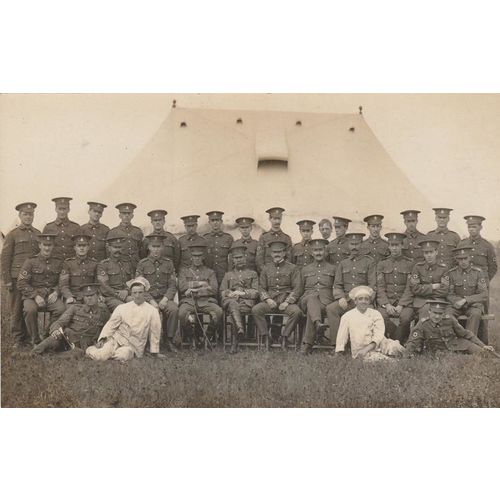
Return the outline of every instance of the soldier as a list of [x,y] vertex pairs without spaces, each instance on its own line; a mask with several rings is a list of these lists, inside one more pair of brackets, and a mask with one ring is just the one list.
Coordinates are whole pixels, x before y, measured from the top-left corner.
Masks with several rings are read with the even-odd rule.
[[[235,241],[235,244],[246,246],[246,267],[251,270],[257,271],[256,262],[256,256],[258,241],[251,237],[252,224],[256,221],[250,217],[240,217],[235,220],[242,237]],[[233,266],[231,255],[229,256],[229,269],[232,270]]]
[[333,227],[331,221],[328,219],[324,218],[319,222],[318,227],[323,239],[327,240],[329,243],[331,236]]
[[[168,213],[166,210],[159,209],[150,211],[147,215],[150,217],[153,228],[153,232],[149,235],[162,235],[166,237],[163,239],[162,256],[163,256],[171,260],[174,266],[176,271],[178,271],[180,263],[180,245],[176,237],[171,233],[164,229],[165,223],[165,217]],[[143,242],[143,248],[142,255],[146,256],[148,254],[149,242],[146,236]]]
[[179,240],[181,255],[181,259],[180,266],[185,266],[189,267],[191,264],[190,246],[195,245],[199,245],[203,246],[207,244],[207,240],[197,233],[199,215],[189,215],[181,217],[184,223],[186,234],[180,236]]
[[90,245],[91,236],[84,234],[75,234],[72,238],[76,255],[64,261],[59,279],[59,288],[67,305],[71,304],[75,302],[83,303],[82,289],[82,285],[92,284],[96,282],[97,267],[98,261],[88,256]]
[[40,249],[39,255],[26,259],[21,268],[17,283],[23,299],[23,312],[29,338],[34,346],[44,335],[44,331],[40,334],[38,330],[38,312],[41,309],[51,313],[51,319],[58,319],[65,312],[65,305],[59,297],[58,281],[62,265],[62,260],[52,256],[55,245],[56,235],[51,233],[40,233],[38,237]]
[[91,238],[88,256],[95,259],[99,262],[107,257],[106,252],[106,237],[110,229],[107,225],[100,223],[100,220],[107,205],[97,202],[86,202],[89,206],[89,222],[81,226],[81,233],[89,235]]
[[144,237],[142,230],[138,227],[131,224],[131,221],[134,216],[134,210],[137,208],[135,204],[128,203],[117,204],[115,208],[119,210],[119,218],[121,219],[121,223],[117,226],[109,231],[109,233],[113,238],[118,237],[122,239],[122,252],[125,257],[129,258],[133,267],[135,268],[142,257],[142,241]]
[[297,223],[302,237],[302,241],[292,246],[292,257],[291,262],[297,266],[302,267],[313,262],[314,260],[311,249],[308,244],[312,237],[313,228],[316,223],[310,220],[302,220]]
[[291,253],[292,241],[289,235],[285,234],[281,229],[282,215],[285,209],[278,207],[274,207],[267,210],[266,211],[269,215],[271,226],[270,230],[263,232],[259,240],[256,256],[257,271],[260,275],[265,264],[272,262],[271,252],[268,243],[272,241],[282,240],[286,242],[288,246],[286,250],[286,260],[290,262],[291,260]]
[[58,258],[62,261],[75,255],[74,251],[74,247],[71,240],[72,236],[80,232],[80,226],[76,223],[69,220],[68,216],[70,209],[70,202],[73,198],[65,197],[59,197],[51,199],[55,203],[55,207],[57,215],[56,220],[47,224],[43,229],[43,233],[51,233],[56,235],[55,244],[52,257]]
[[178,330],[178,307],[174,300],[177,291],[176,280],[176,274],[173,262],[168,258],[163,256],[164,252],[163,246],[167,240],[167,236],[162,234],[150,234],[145,239],[148,244],[149,256],[140,261],[137,267],[136,273],[136,277],[142,276],[147,279],[150,285],[150,289],[146,292],[146,301],[158,309],[166,321],[167,343],[168,350],[174,352],[178,351],[172,342]]
[[32,352],[36,354],[42,354],[46,351],[58,351],[72,349],[80,349],[84,350],[96,342],[103,327],[108,320],[110,315],[106,306],[99,302],[99,284],[86,284],[81,287],[80,293],[83,298],[83,304],[72,304],[66,310],[50,327],[50,335],[38,345],[34,347]]
[[222,231],[222,216],[225,212],[217,211],[209,211],[207,214],[211,231],[203,235],[207,242],[207,251],[206,266],[209,267],[215,271],[218,283],[219,285],[221,283],[224,276],[228,269],[228,261],[229,251],[234,240],[230,234]]
[[267,243],[269,248],[266,254],[271,256],[272,262],[265,264],[261,271],[259,282],[259,290],[261,301],[252,308],[252,312],[259,337],[263,340],[268,335],[266,315],[274,312],[288,315],[288,320],[283,328],[282,337],[285,344],[303,315],[296,303],[302,294],[302,281],[299,268],[286,260],[286,253],[289,246],[288,239],[284,238],[280,240],[272,240]]
[[409,279],[410,290],[413,296],[413,306],[421,319],[428,314],[426,303],[430,300],[444,299],[448,294],[449,279],[446,265],[437,261],[440,242],[429,237],[419,243],[423,251],[424,261],[414,265],[411,275]]
[[407,230],[403,233],[407,236],[403,241],[403,255],[408,258],[412,259],[414,264],[423,261],[423,255],[422,250],[418,243],[427,237],[417,229],[418,219],[418,214],[421,212],[417,210],[406,210],[401,213]]
[[300,300],[300,306],[306,317],[306,322],[304,335],[301,348],[301,353],[306,354],[310,353],[314,344],[315,338],[321,339],[328,326],[322,322],[322,314],[326,314],[326,307],[334,301],[333,290],[336,267],[332,264],[326,261],[326,247],[329,241],[325,239],[312,239],[309,243],[314,260],[314,262],[303,267],[301,271],[304,288],[304,292]]
[[219,327],[222,317],[222,310],[217,303],[218,286],[216,276],[214,271],[203,264],[203,260],[206,253],[207,245],[205,241],[190,245],[189,251],[192,263],[188,266],[182,266],[179,272],[179,317],[181,329],[189,326],[194,332],[197,323],[196,312],[208,314],[211,319],[211,325],[216,332]]
[[437,224],[437,228],[427,233],[428,236],[438,241],[439,242],[437,262],[443,264],[449,268],[453,266],[453,255],[452,250],[457,246],[460,241],[459,235],[455,232],[448,229],[448,225],[450,218],[450,212],[454,209],[444,208],[434,208],[435,218]]
[[334,226],[336,234],[336,238],[329,243],[326,249],[327,255],[327,260],[332,264],[336,266],[343,260],[350,256],[349,242],[345,236],[350,222],[352,222],[350,219],[334,216]]
[[367,225],[368,230],[370,234],[363,242],[360,248],[360,253],[363,255],[369,255],[374,259],[376,264],[381,260],[389,256],[389,249],[387,241],[382,238],[380,234],[382,227],[382,221],[385,216],[379,215],[371,215],[364,218],[364,221]]
[[355,287],[361,285],[369,286],[372,290],[376,291],[376,265],[374,260],[371,256],[360,254],[360,248],[365,234],[361,233],[350,233],[345,236],[349,242],[350,256],[340,262],[336,269],[335,279],[333,291],[333,296],[335,301],[326,307],[326,311],[330,328],[330,339],[331,345],[335,345],[339,326],[342,315],[356,306],[349,296],[349,292]]
[[463,315],[467,315],[466,329],[473,332],[477,337],[482,315],[484,311],[488,298],[488,292],[487,277],[481,268],[472,265],[471,258],[472,246],[461,245],[453,250],[455,259],[458,263],[457,267],[450,270],[448,274],[449,278],[449,290],[447,298],[452,307],[451,313],[456,317]]
[[14,208],[19,212],[20,225],[8,233],[4,241],[1,256],[1,265],[3,282],[9,293],[10,331],[14,339],[14,347],[18,348],[25,342],[26,330],[23,318],[23,305],[22,296],[17,281],[21,267],[25,260],[34,256],[39,252],[38,241],[38,236],[41,232],[32,226],[36,204],[32,202],[26,202],[18,205]]
[[234,266],[234,270],[228,271],[223,278],[220,289],[222,301],[222,306],[225,312],[230,315],[233,323],[231,353],[236,353],[238,348],[238,341],[244,334],[244,328],[241,313],[250,313],[259,296],[258,285],[258,276],[256,271],[248,268],[246,264],[247,258],[247,249],[245,245],[235,242],[230,249],[231,255],[231,260]]
[[129,258],[125,256],[122,250],[122,245],[125,238],[114,236],[110,230],[106,238],[108,258],[99,263],[97,267],[97,279],[100,285],[101,294],[103,295],[105,303],[111,312],[119,305],[132,300],[127,286],[127,282],[134,277],[134,269]]
[[[409,287],[409,277],[412,271],[413,265],[412,259],[404,256],[402,252],[406,235],[402,233],[385,233],[389,244],[390,256],[377,264],[377,300],[378,310],[384,319],[386,336],[392,339],[397,340],[403,345],[409,337],[411,322],[414,316],[414,311],[412,305],[413,299]],[[395,325],[391,318],[399,318],[399,326]]]
[[460,244],[470,245],[472,247],[471,252],[471,260],[473,265],[480,268],[488,278],[490,282],[497,273],[497,263],[495,250],[492,244],[481,236],[480,232],[482,228],[482,223],[485,219],[484,217],[475,215],[469,215],[464,217],[467,222],[469,237],[462,240]]
[[412,330],[410,339],[406,345],[406,351],[405,355],[410,357],[425,351],[431,352],[444,351],[458,352],[472,354],[485,354],[494,355],[494,348],[486,345],[470,331],[463,328],[453,316],[445,313],[449,306],[448,302],[441,300],[430,300],[428,303],[428,314],[419,320],[417,324]]

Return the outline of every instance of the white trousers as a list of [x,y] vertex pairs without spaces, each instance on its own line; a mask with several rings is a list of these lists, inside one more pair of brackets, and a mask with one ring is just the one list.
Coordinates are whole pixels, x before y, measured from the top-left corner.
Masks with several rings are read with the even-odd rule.
[[92,346],[88,347],[86,351],[86,355],[92,359],[98,361],[104,361],[109,359],[113,359],[121,361],[128,361],[134,357],[134,352],[131,347],[125,346],[120,346],[112,337],[101,347]]

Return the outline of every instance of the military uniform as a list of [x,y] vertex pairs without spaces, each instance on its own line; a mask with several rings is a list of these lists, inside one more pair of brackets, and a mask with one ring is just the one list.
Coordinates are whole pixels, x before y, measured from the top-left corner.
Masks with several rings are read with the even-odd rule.
[[91,237],[89,244],[90,245],[88,256],[98,261],[99,262],[103,260],[107,257],[106,250],[106,238],[110,230],[110,229],[107,225],[99,223],[93,224],[89,222],[80,227],[81,232]]
[[390,254],[388,245],[387,241],[380,237],[374,238],[370,236],[363,241],[360,247],[360,254],[369,256],[373,258],[376,264],[382,259],[386,258]]
[[[429,300],[447,298],[449,287],[449,278],[447,274],[447,268],[445,264],[441,263],[428,264],[425,262],[414,264],[409,280],[410,290],[413,296],[413,307],[419,311],[421,315],[426,314],[425,304]],[[431,289],[433,284],[441,284],[436,290]]]
[[329,243],[326,248],[327,254],[327,260],[336,267],[343,260],[348,258],[350,253],[348,241],[345,235],[336,238]]
[[480,268],[487,277],[490,282],[496,274],[498,269],[495,250],[492,244],[481,236],[475,238],[467,237],[460,242],[460,246],[464,245],[471,246],[471,261],[473,265]]
[[[23,306],[22,296],[19,290],[17,281],[22,265],[26,259],[30,258],[36,255],[39,251],[37,239],[40,231],[32,226],[26,226],[22,224],[7,234],[4,241],[1,256],[1,261],[2,279],[4,284],[9,286],[10,331],[16,343],[22,342],[25,335],[25,329],[22,316]],[[34,203],[28,202],[16,206],[16,210],[33,213],[36,206]]]
[[207,250],[206,266],[214,270],[215,271],[218,283],[221,283],[224,276],[228,269],[228,261],[229,251],[234,240],[230,234],[222,231],[212,231],[203,235],[208,245]]
[[[256,260],[256,256],[258,241],[250,237],[248,238],[242,238],[235,240],[233,245],[244,245],[246,248],[247,261],[246,266],[249,270],[257,271]],[[233,271],[234,267],[232,261],[231,256],[229,256],[229,260],[228,269]]]
[[454,262],[453,255],[453,249],[457,246],[460,241],[459,235],[455,232],[448,229],[440,230],[442,229],[436,229],[427,233],[427,236],[439,241],[437,262],[444,265],[448,268],[452,267]]
[[200,245],[202,246],[208,244],[205,238],[198,234],[191,235],[185,234],[180,236],[178,241],[179,241],[181,255],[180,264],[181,268],[182,266],[189,267],[191,264],[191,260],[190,247],[194,245]]
[[75,256],[64,261],[59,278],[59,288],[61,291],[63,297],[67,300],[73,298],[78,302],[82,302],[81,286],[95,283],[97,274],[97,269],[98,261],[87,256],[82,258]]
[[405,233],[406,237],[403,241],[403,255],[408,258],[412,260],[414,264],[423,260],[423,253],[422,249],[418,244],[425,239],[426,235],[418,231],[410,232],[405,230],[404,235]]
[[129,259],[134,268],[142,257],[142,243],[144,235],[140,228],[131,224],[127,225],[120,223],[119,225],[109,231],[108,236],[121,238],[123,239],[122,254],[124,257]]
[[292,241],[289,235],[285,234],[281,229],[277,231],[265,231],[259,239],[256,254],[256,263],[258,272],[261,273],[264,266],[267,264],[272,262],[272,258],[269,249],[269,244],[273,241],[286,241],[287,245],[286,255],[285,260],[291,262],[291,255]]
[[[124,302],[118,296],[118,291],[127,290],[127,281],[134,277],[134,270],[131,261],[125,257],[121,256],[117,259],[111,256],[97,264],[97,279],[101,288],[101,293],[104,297],[105,303],[111,312],[117,307]],[[108,234],[108,242],[113,237]]]
[[64,220],[60,220],[56,219],[56,220],[46,225],[43,230],[43,233],[49,233],[56,234],[54,251],[53,252],[53,257],[59,258],[63,261],[75,255],[74,248],[72,242],[72,237],[80,232],[80,227],[77,223],[73,222],[68,219]]
[[145,238],[142,244],[142,255],[148,255],[148,242],[147,238],[150,236],[164,236],[163,243],[162,256],[170,260],[173,264],[176,272],[179,268],[181,257],[181,248],[179,242],[175,236],[171,233],[162,229],[161,231],[154,231],[147,236]]
[[293,245],[292,250],[292,263],[296,265],[301,268],[310,264],[315,260],[312,255],[311,250],[308,244],[303,242],[300,242]]

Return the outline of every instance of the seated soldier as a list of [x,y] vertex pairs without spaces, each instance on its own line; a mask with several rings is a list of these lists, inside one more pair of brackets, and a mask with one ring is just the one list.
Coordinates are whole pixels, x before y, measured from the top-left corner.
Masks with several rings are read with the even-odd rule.
[[70,305],[61,317],[51,324],[50,329],[50,335],[33,349],[33,354],[41,354],[47,351],[64,351],[76,349],[85,350],[96,342],[103,327],[109,318],[109,312],[107,308],[104,304],[99,303],[99,284],[81,285],[80,295],[83,297],[83,304],[77,303]]
[[231,353],[237,353],[238,341],[244,334],[244,328],[241,313],[250,313],[259,296],[258,287],[258,277],[257,272],[246,267],[247,250],[245,245],[233,243],[230,257],[233,264],[234,270],[227,272],[224,277],[220,289],[223,309],[231,315],[232,323],[232,338]]
[[221,323],[222,315],[222,310],[217,303],[218,286],[215,271],[203,265],[203,260],[207,247],[207,243],[203,241],[199,241],[189,247],[189,254],[191,257],[191,264],[187,266],[182,266],[179,272],[179,318],[181,328],[189,327],[194,335],[198,321],[196,317],[196,313],[204,313],[209,315],[211,320],[211,325],[216,332]]
[[471,246],[464,245],[460,245],[453,250],[453,255],[458,265],[449,271],[449,288],[448,299],[451,304],[451,313],[456,317],[463,315],[467,316],[466,328],[477,336],[481,319],[485,305],[488,299],[488,284],[487,277],[480,268],[472,265],[471,260]]
[[493,347],[486,345],[470,331],[463,328],[453,316],[445,313],[450,305],[447,301],[437,299],[428,301],[428,316],[421,318],[417,324],[412,330],[410,339],[406,345],[406,355],[411,356],[427,351],[427,352],[446,351],[473,354],[488,354],[496,357]]

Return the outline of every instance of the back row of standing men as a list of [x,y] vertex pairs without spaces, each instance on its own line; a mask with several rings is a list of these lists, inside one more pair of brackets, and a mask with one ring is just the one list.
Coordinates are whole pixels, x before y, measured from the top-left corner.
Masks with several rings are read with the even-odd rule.
[[[259,289],[249,293],[269,305],[281,306],[272,297],[281,298],[287,308],[300,300],[301,308],[308,317],[305,339],[306,350],[313,336],[325,330],[318,311],[328,314],[332,344],[336,335],[335,326],[348,308],[348,293],[354,286],[367,285],[378,291],[378,303],[385,317],[388,332],[396,329],[389,319],[398,315],[403,325],[394,335],[404,341],[409,331],[408,315],[404,313],[405,306],[421,308],[427,299],[449,297],[449,279],[453,280],[461,297],[473,295],[496,274],[497,266],[493,246],[480,236],[483,216],[465,216],[470,236],[464,240],[448,228],[451,209],[435,208],[437,228],[425,235],[417,230],[418,210],[407,210],[401,213],[407,230],[403,233],[389,233],[389,241],[381,237],[383,215],[371,215],[364,218],[370,235],[347,233],[350,219],[335,216],[333,226],[328,218],[319,222],[322,241],[312,239],[314,221],[304,220],[297,222],[303,240],[293,245],[290,237],[280,229],[284,208],[269,208],[270,230],[263,233],[258,241],[251,238],[253,219],[247,216],[235,219],[242,236],[235,242],[231,235],[222,230],[222,211],[207,212],[211,231],[203,235],[197,233],[199,215],[182,216],[187,233],[178,239],[164,228],[166,210],[149,211],[153,232],[145,238],[141,229],[131,224],[136,206],[130,203],[117,204],[121,223],[111,230],[99,221],[107,205],[89,201],[89,222],[81,226],[69,220],[70,197],[53,198],[58,218],[44,227],[45,242],[53,244],[50,263],[46,255],[26,265],[26,260],[38,255],[40,232],[32,226],[36,204],[28,202],[16,206],[22,223],[7,235],[2,252],[2,279],[11,292],[11,330],[17,341],[23,338],[22,306],[28,330],[35,328],[37,310],[42,306],[59,318],[67,305],[83,301],[80,287],[95,282],[96,272],[103,295],[110,310],[127,300],[125,281],[135,275],[145,276],[152,283],[151,300],[162,304],[167,320],[167,331],[173,332],[177,319],[173,301],[176,291],[174,275],[178,274],[181,295],[182,268],[189,270],[188,291],[193,292],[193,282],[206,282],[200,274],[200,264],[192,269],[192,250],[202,248],[206,267],[214,271],[218,286],[222,284],[227,271],[233,269],[232,249],[245,248],[245,268],[261,275]],[[273,242],[282,243],[283,259],[301,269],[301,294],[290,292],[294,287],[291,279],[282,274],[297,272],[280,267],[278,244],[273,257]],[[458,254],[467,256],[468,267],[458,276],[450,274]],[[426,249],[435,253],[432,259],[423,259]],[[239,288],[235,279],[227,298]],[[337,238],[329,240],[333,227]],[[487,309],[487,299],[482,298],[483,309]],[[230,312],[234,301],[226,300]],[[445,280],[446,292],[438,284]],[[57,277],[57,286],[48,286]],[[457,306],[463,300],[454,300]],[[250,298],[242,296],[240,302]]]

